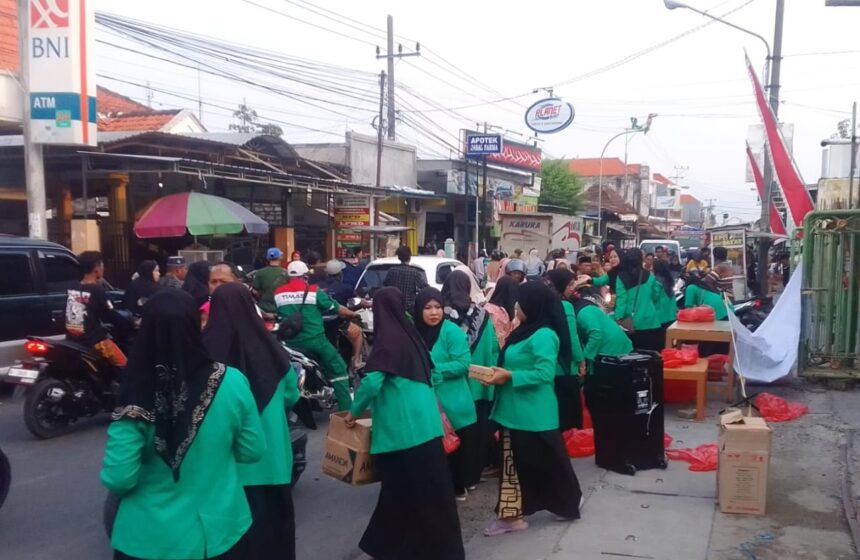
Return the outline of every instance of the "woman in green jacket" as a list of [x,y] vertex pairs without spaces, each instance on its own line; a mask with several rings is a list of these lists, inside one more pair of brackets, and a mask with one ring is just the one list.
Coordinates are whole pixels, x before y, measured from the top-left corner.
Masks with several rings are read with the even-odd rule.
[[448,457],[456,497],[458,501],[465,501],[469,489],[474,489],[480,478],[479,468],[477,422],[476,410],[467,378],[470,361],[470,351],[465,332],[451,321],[444,318],[442,293],[433,287],[426,287],[417,294],[413,318],[416,329],[429,350],[432,363],[432,383],[440,404],[460,439],[460,447]]
[[118,408],[109,429],[101,480],[110,491],[121,498],[111,537],[116,559],[188,560],[192,559],[235,560],[247,558],[243,536],[251,524],[251,515],[239,476],[239,463],[254,463],[262,458],[266,445],[258,412],[247,380],[239,371],[212,360],[202,343],[197,310],[190,294],[172,289],[159,291],[148,302],[122,383]]
[[572,520],[579,518],[582,493],[559,430],[558,406],[554,390],[555,369],[560,366],[565,374],[569,373],[572,360],[569,334],[562,306],[550,289],[541,282],[528,282],[519,288],[518,311],[520,325],[511,333],[501,354],[492,378],[488,383],[496,386],[496,396],[491,418],[500,425],[503,469],[500,478],[499,498],[496,511],[499,518],[483,532],[487,537],[525,529],[529,526],[523,517],[541,510],[548,510],[562,518]]
[[565,375],[560,365],[556,367],[555,390],[559,405],[559,429],[563,432],[572,428],[582,428],[583,416],[579,379],[579,375],[585,375],[585,363],[583,351],[577,331],[576,315],[573,305],[569,299],[573,292],[577,277],[570,271],[566,269],[555,269],[547,273],[547,277],[550,282],[550,286],[561,300],[568,328],[572,353],[572,362],[569,368],[569,373]]
[[204,342],[210,354],[215,360],[242,371],[248,380],[259,412],[267,444],[266,453],[258,463],[240,466],[239,473],[252,513],[253,521],[246,537],[251,549],[248,559],[276,558],[286,560],[295,558],[295,525],[291,486],[293,456],[287,414],[299,398],[297,379],[291,365],[289,355],[268,330],[257,312],[250,291],[240,283],[228,283],[217,288],[212,295],[209,319],[203,335]]
[[633,345],[626,333],[607,313],[603,306],[603,299],[596,288],[584,287],[578,291],[578,297],[574,306],[576,312],[577,328],[580,338],[584,343],[583,351],[587,366],[587,371],[590,375],[596,357],[600,355],[617,356],[633,352]]
[[461,560],[465,557],[453,486],[442,442],[443,430],[436,397],[431,384],[432,368],[429,352],[412,322],[406,318],[400,291],[392,286],[376,291],[373,301],[375,339],[366,367],[367,373],[355,395],[351,411],[346,418],[347,426],[355,426],[355,421],[369,406],[372,417],[371,452],[381,480],[378,503],[359,545],[362,550],[373,558],[388,560]]
[[661,332],[664,339],[667,328],[677,319],[678,307],[674,295],[674,280],[671,272],[669,262],[660,259],[656,259],[653,264],[653,273],[659,285],[658,296],[658,300],[656,305],[658,317],[661,325]]
[[615,320],[619,322],[632,317],[633,329],[628,334],[636,349],[658,351],[663,348],[664,344],[660,328],[661,324],[657,311],[657,303],[660,297],[660,287],[652,274],[644,269],[642,251],[636,248],[632,248],[625,251],[621,261],[616,287]]

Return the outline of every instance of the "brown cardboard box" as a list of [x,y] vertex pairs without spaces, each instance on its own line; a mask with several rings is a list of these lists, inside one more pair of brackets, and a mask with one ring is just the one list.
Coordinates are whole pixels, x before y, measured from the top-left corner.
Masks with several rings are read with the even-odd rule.
[[493,377],[494,369],[490,367],[486,367],[477,365],[470,365],[468,377],[474,379],[481,381],[487,381]]
[[378,481],[370,452],[372,420],[367,416],[357,419],[357,425],[353,428],[347,428],[345,421],[346,412],[339,412],[330,415],[330,421],[327,434],[326,445],[322,463],[322,469],[323,473],[354,486],[368,484]]
[[763,418],[744,416],[740,410],[724,413],[720,418],[717,492],[720,512],[760,515],[764,515],[766,510],[768,471],[772,440],[772,431]]

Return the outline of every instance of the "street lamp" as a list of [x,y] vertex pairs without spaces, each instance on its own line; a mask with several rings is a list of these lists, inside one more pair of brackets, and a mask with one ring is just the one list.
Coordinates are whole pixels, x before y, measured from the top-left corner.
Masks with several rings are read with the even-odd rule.
[[[597,236],[602,240],[601,224],[602,226],[602,195],[603,187],[602,183],[603,175],[603,161],[605,153],[610,144],[617,138],[639,132],[647,133],[650,129],[653,119],[659,115],[650,112],[644,125],[637,125],[637,118],[631,118],[631,127],[626,129],[610,138],[604,146],[599,159],[598,192],[598,211]],[[625,175],[626,173],[626,162],[625,160]]]

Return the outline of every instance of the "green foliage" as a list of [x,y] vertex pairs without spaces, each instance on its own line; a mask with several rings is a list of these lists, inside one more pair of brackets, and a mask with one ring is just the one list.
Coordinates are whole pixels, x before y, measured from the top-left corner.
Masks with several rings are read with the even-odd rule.
[[244,133],[251,133],[258,132],[261,134],[280,137],[284,134],[282,128],[276,124],[259,122],[259,118],[256,111],[242,102],[232,116],[240,122],[228,125],[229,130]]
[[541,170],[541,192],[538,204],[555,206],[563,208],[566,213],[572,215],[581,211],[584,203],[583,196],[584,186],[582,180],[569,169],[569,162],[565,160],[547,160],[542,163]]

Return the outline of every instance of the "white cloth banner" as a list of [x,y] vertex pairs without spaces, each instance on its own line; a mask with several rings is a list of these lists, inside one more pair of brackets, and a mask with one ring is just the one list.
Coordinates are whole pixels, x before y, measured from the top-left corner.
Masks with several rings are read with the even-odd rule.
[[770,383],[788,375],[797,360],[801,327],[801,294],[802,266],[798,266],[770,314],[755,332],[750,332],[732,312],[728,315],[734,332],[735,344],[735,370],[748,380]]

